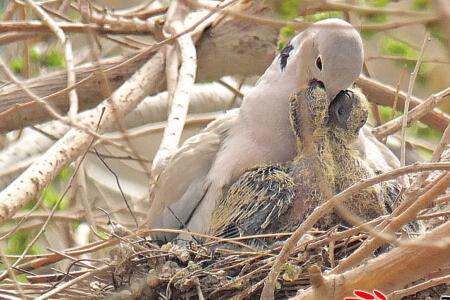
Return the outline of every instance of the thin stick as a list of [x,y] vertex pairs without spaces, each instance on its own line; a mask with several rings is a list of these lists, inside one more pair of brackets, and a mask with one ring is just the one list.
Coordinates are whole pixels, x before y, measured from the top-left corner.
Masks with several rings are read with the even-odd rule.
[[17,291],[21,296],[22,299],[26,299],[24,292],[22,288],[16,278],[14,270],[9,263],[8,259],[6,258],[4,253],[2,249],[0,247],[0,254],[1,260],[3,264],[6,269],[5,273],[8,274],[9,274],[10,279],[12,280],[15,286]]
[[399,290],[393,292],[388,295],[388,299],[390,299],[394,300],[401,299],[407,296],[416,294],[421,291],[425,290],[438,285],[450,283],[450,275],[446,275],[448,276],[438,277],[440,278],[434,278],[425,282],[415,285],[405,289]]
[[394,119],[397,108],[398,101],[400,90],[401,83],[402,83],[407,70],[406,65],[402,68],[402,71],[399,78],[396,88],[395,96],[392,108],[391,120]]
[[83,280],[105,271],[114,267],[107,265],[100,267],[95,270],[86,273],[78,277],[59,286],[40,296],[34,299],[38,300],[42,300],[47,299],[54,295],[79,282]]
[[407,122],[409,110],[409,106],[413,89],[423,58],[426,47],[430,40],[430,33],[427,31],[425,35],[424,41],[423,41],[419,56],[413,72],[411,73],[406,100],[404,108],[404,115],[402,124],[401,141],[401,158],[400,160],[401,166],[405,166],[406,154],[405,148],[406,146],[406,130],[408,122]]

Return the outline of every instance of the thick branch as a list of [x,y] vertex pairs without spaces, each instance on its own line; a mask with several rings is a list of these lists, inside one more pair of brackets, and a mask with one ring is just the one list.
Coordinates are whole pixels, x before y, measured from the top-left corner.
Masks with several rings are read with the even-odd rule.
[[[158,151],[153,160],[153,170],[159,173],[158,169],[162,170],[165,166],[166,158],[178,148],[185,122],[188,110],[191,91],[195,82],[195,76],[197,68],[197,58],[195,46],[191,36],[186,34],[179,37],[177,41],[181,55],[181,66],[178,75],[178,80],[171,99],[171,106],[167,126],[164,131],[163,137]],[[173,34],[178,34],[185,30],[182,20],[188,11],[185,6],[177,2],[174,2],[169,9],[168,15],[174,18],[168,18],[167,26],[167,30]],[[169,14],[173,11],[173,15]]]
[[[0,106],[0,132],[4,132],[43,122],[51,119],[49,113],[38,103],[31,100],[22,89],[14,84],[9,84],[0,89],[0,97],[2,100]],[[61,112],[67,111],[69,106],[68,91],[66,88],[67,80],[67,73],[64,71],[59,71],[41,77],[25,81],[23,82],[33,93],[47,101],[56,109]],[[94,64],[89,64],[75,68],[77,82],[82,82],[77,86],[80,104],[80,110],[91,108],[97,104],[103,99],[100,74]],[[102,61],[102,67],[108,70],[105,74],[113,89],[117,88],[131,76],[137,69],[149,56],[145,56],[138,60],[125,65],[118,65],[124,59],[119,57]]]
[[[356,82],[357,86],[361,88],[362,92],[367,96],[370,101],[379,105],[390,106],[394,103],[396,92],[395,88],[381,83],[375,80],[366,77],[362,75]],[[432,111],[417,119],[443,132],[446,128],[450,120],[449,116],[437,110],[432,110]],[[407,94],[404,92],[399,92],[396,109],[403,112]],[[412,95],[410,105],[411,109],[413,109],[425,101],[413,96]],[[444,95],[443,99],[440,98],[441,102],[450,100],[450,95]],[[412,110],[410,114],[411,116]]]
[[[428,112],[432,110],[444,102],[450,100],[450,87],[446,89],[430,96],[429,98],[410,110],[407,116],[407,124],[409,125],[411,121],[426,117]],[[400,116],[376,128],[373,132],[377,138],[382,138],[386,136],[394,133],[400,129],[404,120],[404,116]],[[446,115],[442,114],[442,115],[448,118]]]

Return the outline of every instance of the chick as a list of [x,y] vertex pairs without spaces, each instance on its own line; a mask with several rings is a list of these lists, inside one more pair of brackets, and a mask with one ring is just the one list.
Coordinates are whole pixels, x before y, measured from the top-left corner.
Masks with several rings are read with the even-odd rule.
[[[368,105],[364,95],[357,90],[346,90],[339,93],[331,104],[329,110],[328,132],[335,166],[335,188],[337,193],[341,192],[357,182],[361,180],[376,176],[368,164],[359,157],[358,152],[355,146],[360,130],[367,120],[368,114]],[[399,192],[399,187],[394,185],[394,182],[380,184],[374,185],[354,195],[344,203],[345,208],[350,212],[366,221],[377,217],[390,211]],[[336,214],[345,219],[345,215],[337,211]]]

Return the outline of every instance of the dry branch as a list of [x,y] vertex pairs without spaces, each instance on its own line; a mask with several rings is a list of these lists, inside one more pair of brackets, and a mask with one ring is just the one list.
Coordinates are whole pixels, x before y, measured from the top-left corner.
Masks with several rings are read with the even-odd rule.
[[[6,132],[42,122],[51,119],[49,113],[38,103],[31,100],[23,90],[13,83],[5,86],[0,90],[0,96],[2,99],[2,105],[0,105],[0,132]],[[24,84],[35,94],[50,104],[57,110],[61,112],[67,111],[69,107],[68,92],[66,88],[67,80],[67,75],[65,71],[59,71],[34,79],[24,81]],[[98,69],[94,64],[89,64],[76,68],[75,71],[78,83],[77,87],[79,92],[80,110],[84,110],[93,107],[103,99],[102,89],[100,88],[102,83]],[[113,89],[117,88],[130,77],[149,56],[145,56],[134,62],[124,65],[119,65],[124,59],[120,57],[104,60],[102,66],[108,70],[105,74]]]
[[[81,33],[87,30],[91,30],[100,34],[149,34],[149,25],[141,26],[136,26],[132,27],[127,24],[123,27],[111,26],[104,26],[93,23],[88,23],[68,22],[62,21],[60,22],[56,22],[57,26],[66,32],[70,33],[75,32]],[[0,32],[24,32],[43,33],[47,33],[51,32],[49,27],[44,23],[40,21],[31,20],[29,21],[8,21],[2,22],[0,28]]]
[[[421,119],[424,121],[428,112],[433,111],[434,108],[440,105],[444,102],[450,100],[450,87],[432,95],[427,99],[409,111],[407,118],[407,124],[409,125],[412,121]],[[374,129],[373,132],[376,137],[380,139],[392,134],[401,129],[404,117],[401,116],[388,122]],[[445,115],[441,113],[438,116],[444,117],[448,119],[449,118]],[[442,121],[442,125],[444,124]]]
[[405,289],[399,290],[393,292],[388,295],[388,299],[397,300],[399,300],[407,296],[416,294],[421,291],[437,286],[441,284],[446,284],[450,283],[450,275],[446,276],[445,276],[438,278],[434,278],[422,283],[409,287]]
[[[362,75],[356,82],[357,86],[361,88],[362,92],[368,97],[369,101],[373,102],[379,105],[390,106],[392,107],[395,101],[396,89],[390,86],[381,83],[373,79],[368,78]],[[415,117],[426,124],[435,128],[443,132],[450,122],[450,119],[448,115],[436,110],[425,109],[423,106],[420,110],[423,114]],[[396,109],[400,111],[403,111],[406,99],[406,92],[399,92]],[[412,109],[409,114],[410,116],[414,116],[414,108],[423,103],[424,101],[412,95],[410,105]],[[447,93],[443,93],[442,98],[438,97],[436,100],[440,103],[450,100],[450,95]],[[430,105],[434,106],[431,102],[426,105]],[[397,130],[401,127],[401,123]],[[430,112],[426,114],[427,110]]]
[[[12,183],[0,193],[0,223],[2,223],[13,215],[19,209],[29,201],[36,198],[38,194],[60,171],[65,166],[72,162],[82,153],[87,150],[86,148],[90,143],[92,137],[88,134],[72,128],[68,133],[49,149],[46,154],[41,157],[37,161]],[[127,81],[119,88],[115,91],[111,97],[115,108],[120,109],[123,114],[130,112],[147,95],[149,91],[157,89],[161,83],[160,79],[163,71],[163,55],[158,52],[138,71]],[[101,120],[99,128],[101,132],[112,125],[114,121],[111,102],[105,101],[87,118],[83,121],[83,125],[95,131],[97,123]],[[99,117],[103,114],[102,118]]]
[[[158,151],[153,160],[153,164],[152,168],[158,175],[165,166],[166,158],[178,148],[185,122],[188,110],[191,90],[195,82],[195,76],[197,68],[197,58],[196,49],[191,36],[187,34],[179,37],[177,41],[181,55],[181,66],[178,73],[176,86],[173,92],[173,96],[171,99],[171,106],[167,126],[164,131],[163,137]],[[174,35],[181,33],[185,29],[182,21],[188,10],[183,4],[174,1],[168,11],[169,16],[167,22],[167,31]]]

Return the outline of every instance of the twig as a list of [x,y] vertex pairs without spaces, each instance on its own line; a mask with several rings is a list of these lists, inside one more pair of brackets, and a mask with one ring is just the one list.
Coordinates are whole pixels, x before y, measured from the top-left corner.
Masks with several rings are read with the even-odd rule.
[[[429,190],[422,195],[406,209],[400,213],[398,212],[402,207],[398,207],[393,213],[394,216],[390,223],[381,231],[382,233],[393,232],[405,224],[413,220],[422,209],[426,208],[431,201],[444,192],[448,187],[450,183],[450,174],[447,170],[441,177],[437,179]],[[339,265],[331,272],[335,274],[339,273],[347,269],[361,261],[384,243],[379,237],[373,237],[368,240],[350,256],[341,261]]]
[[422,62],[426,47],[430,40],[430,34],[427,30],[424,39],[419,55],[418,59],[413,72],[411,73],[410,78],[407,95],[405,103],[404,111],[404,115],[402,124],[401,141],[401,154],[400,160],[401,166],[405,166],[406,154],[406,149],[405,151],[406,143],[406,134],[407,122],[409,111],[409,106],[411,99],[411,97],[417,76]]
[[[144,160],[139,153],[131,141],[129,136],[127,130],[125,123],[123,119],[123,115],[111,99],[112,91],[111,86],[105,73],[104,69],[100,63],[100,54],[98,48],[94,46],[95,44],[95,37],[93,32],[88,30],[87,35],[91,52],[93,58],[100,74],[100,78],[102,82],[103,95],[107,100],[112,107],[113,116],[115,117],[118,127],[122,134],[122,138],[125,142],[133,155],[138,158],[138,163],[142,169],[149,178],[151,177],[151,172],[148,166],[143,162]],[[84,2],[79,2],[82,4]]]
[[397,83],[395,96],[392,108],[391,120],[394,119],[396,110],[397,110],[398,99],[399,97],[400,87],[407,70],[406,66],[404,66],[400,75],[399,79]]
[[[390,60],[403,62],[407,61],[412,62],[416,62],[417,60],[416,58],[412,58],[400,56],[394,56],[382,55],[380,56],[370,56],[365,58],[366,61],[375,60]],[[434,64],[450,64],[450,61],[448,61],[437,59],[425,59],[421,62],[423,63]]]
[[[396,118],[374,129],[373,132],[376,137],[380,139],[392,134],[401,129],[405,119],[407,119],[407,125],[413,121],[422,119],[427,113],[433,112],[433,109],[441,104],[446,101],[450,100],[450,87],[432,95],[424,101],[409,111],[406,118],[404,115]],[[444,131],[447,125],[439,130]]]
[[[427,13],[412,11],[405,10],[401,9],[395,9],[372,7],[366,6],[354,5],[343,2],[327,1],[326,0],[318,7],[323,11],[334,10],[338,11],[353,12],[363,15],[384,14],[402,16],[411,16],[416,17],[425,16]],[[307,8],[307,12],[310,14],[317,10]]]
[[[392,106],[396,96],[396,89],[390,86],[386,85],[362,75],[356,81],[357,86],[361,88],[363,93],[367,96],[369,101],[386,106]],[[447,115],[435,110],[431,108],[420,112],[424,113],[418,118],[426,124],[438,129],[443,132],[450,122],[450,119]],[[410,106],[414,108],[410,111],[409,116],[413,115],[417,106],[421,106],[421,109],[425,108],[421,103],[433,101],[429,99],[433,97],[433,96],[424,101],[416,97],[411,96]],[[398,108],[399,110],[404,108],[404,104],[406,100],[406,93],[400,92],[398,95]],[[439,93],[435,95],[441,95],[443,98],[438,97],[434,101],[441,102],[450,99],[450,91],[442,94]],[[382,125],[380,128],[384,128],[386,126],[391,126],[394,119]],[[378,129],[377,129],[374,134],[380,139],[384,136],[378,135]],[[401,120],[399,125],[394,132],[401,128]],[[433,107],[433,102],[428,104],[424,106],[430,105]]]
[[105,161],[99,154],[95,148],[94,149],[94,150],[96,154],[99,159],[108,170],[115,178],[117,186],[128,209],[135,223],[137,229],[138,227],[139,229],[139,224],[135,215],[125,195],[121,186],[120,181],[118,176]]
[[155,21],[144,20],[137,18],[131,19],[125,16],[112,15],[107,13],[101,14],[98,13],[94,10],[90,10],[88,16],[86,20],[97,24],[102,27],[119,28],[122,30],[126,30],[130,32],[144,32],[156,34]]
[[449,202],[450,200],[450,195],[443,195],[445,196],[441,196],[434,201],[434,205],[437,205]]
[[[37,4],[32,0],[25,0],[36,12],[42,20],[54,33],[64,48],[64,53],[66,66],[67,78],[67,86],[69,87],[75,85],[76,79],[74,69],[73,53],[71,44],[70,39],[67,38],[63,30],[59,28],[56,22],[46,13],[44,9]],[[77,115],[79,106],[78,101],[78,97],[75,89],[71,89],[69,94],[70,107],[68,113],[69,119],[74,123],[76,120],[76,115]]]
[[86,273],[70,281],[63,283],[63,284],[36,298],[34,299],[38,300],[42,300],[50,298],[52,296],[57,294],[67,288],[83,280],[105,271],[112,268],[112,266],[106,265]]
[[[149,33],[149,28],[146,26],[134,28],[126,27],[117,27],[103,26],[93,23],[87,23],[72,22],[61,21],[55,22],[57,27],[61,28],[64,32],[83,32],[87,29],[90,29],[99,33],[106,34],[136,34],[141,35]],[[0,32],[30,32],[41,33],[52,32],[47,25],[40,21],[32,20],[30,21],[8,21],[2,22],[2,26],[0,26]]]
[[0,257],[3,264],[6,269],[5,273],[8,274],[9,274],[10,278],[13,282],[16,288],[17,293],[18,292],[22,299],[26,299],[24,292],[17,279],[13,268],[9,263],[8,259],[6,258],[2,249],[0,247]]
[[[88,153],[87,150],[91,147],[95,140],[95,138],[92,138],[88,147],[81,157],[70,179],[66,188],[60,196],[53,206],[50,213],[46,219],[46,220],[39,231],[33,239],[27,245],[19,258],[14,262],[13,267],[17,267],[23,258],[37,241],[39,238],[45,231],[57,209],[69,190],[73,183],[76,177],[76,175],[80,168],[83,161]],[[97,125],[97,131],[103,117],[104,110],[103,110],[99,117]],[[4,273],[0,275],[0,282],[4,278],[6,274]]]
[[[193,0],[183,0],[191,6],[195,8],[203,8],[239,19],[249,22],[280,28],[284,26],[288,26],[298,30],[302,30],[313,24],[307,22],[299,21],[286,21],[270,18],[266,18],[247,14],[231,9],[219,9],[210,5]],[[438,22],[439,18],[435,16],[426,16],[406,20],[389,23],[379,24],[366,24],[356,25],[355,28],[359,30],[364,30],[383,31],[395,29],[416,24],[429,24]]]
[[[375,289],[388,293],[393,291],[419,279],[431,272],[439,268],[444,264],[449,262],[450,256],[450,243],[441,248],[427,248],[406,246],[397,248],[381,256],[370,260],[357,268],[348,271],[339,275],[326,275],[322,280],[322,284],[317,287],[313,287],[293,298],[295,300],[317,300],[342,299],[347,296],[351,296],[354,290],[358,289],[371,291]],[[421,244],[432,244],[447,236],[450,232],[450,223],[447,223],[418,238]],[[388,271],[385,266],[389,266]]]
[[[228,83],[224,80],[222,79],[220,79],[217,81],[228,89],[235,94],[235,98],[238,97],[242,99],[243,99],[244,95],[240,90],[241,84],[242,86],[242,80],[239,84],[239,87],[237,88]],[[234,100],[233,103],[235,102]]]
[[196,287],[198,298],[200,300],[205,300],[203,295],[200,283],[198,277],[196,277],[195,276],[194,281]]
[[448,284],[450,281],[450,275],[441,277],[437,278],[434,278],[425,282],[415,285],[405,289],[399,290],[393,292],[388,295],[388,299],[396,300],[398,299],[399,300],[407,296],[416,294],[421,291],[425,290],[438,285],[444,284]]
[[6,8],[3,13],[1,20],[3,21],[7,21],[11,19],[13,19],[12,18],[16,12],[18,7],[18,5],[16,1],[12,0],[11,2],[10,0]]
[[[443,154],[445,150],[448,146],[450,142],[450,124],[449,124],[443,134],[440,141],[439,142],[433,152],[430,161],[433,162],[440,161]],[[412,189],[418,189],[422,186],[423,182],[429,174],[431,172],[424,172],[420,174],[419,174],[414,183],[412,187]]]
[[[12,81],[24,91],[26,95],[33,99],[35,101],[44,106],[48,113],[56,119],[67,125],[71,127],[79,130],[87,134],[95,137],[99,140],[123,150],[129,152],[133,152],[125,146],[119,143],[110,140],[105,138],[101,135],[91,129],[87,126],[84,126],[80,124],[71,122],[62,116],[48,103],[44,99],[37,96],[14,75],[8,68],[0,57],[0,67],[4,72],[8,78]],[[95,122],[91,124],[92,126]],[[80,121],[83,122],[83,120]]]

